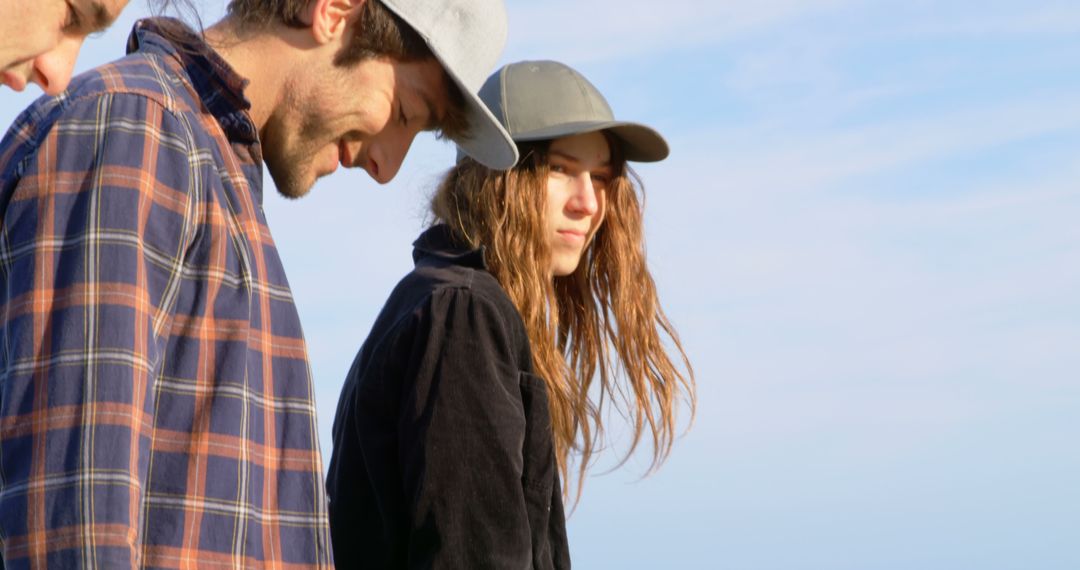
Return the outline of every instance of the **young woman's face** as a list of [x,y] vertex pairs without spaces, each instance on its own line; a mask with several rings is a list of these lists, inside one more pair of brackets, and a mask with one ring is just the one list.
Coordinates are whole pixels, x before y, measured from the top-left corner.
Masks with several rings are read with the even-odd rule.
[[547,197],[545,227],[551,251],[553,276],[565,276],[574,272],[584,251],[604,219],[607,186],[614,175],[610,160],[610,148],[604,135],[599,132],[592,132],[555,139],[548,149],[549,173],[547,183]]

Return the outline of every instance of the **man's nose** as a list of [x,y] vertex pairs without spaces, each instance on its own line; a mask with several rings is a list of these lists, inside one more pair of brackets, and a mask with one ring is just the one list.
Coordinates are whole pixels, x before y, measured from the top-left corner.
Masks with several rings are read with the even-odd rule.
[[386,136],[375,142],[369,149],[367,162],[364,166],[372,178],[381,184],[387,183],[393,179],[399,171],[417,133],[411,130],[403,133],[398,133],[393,136]]

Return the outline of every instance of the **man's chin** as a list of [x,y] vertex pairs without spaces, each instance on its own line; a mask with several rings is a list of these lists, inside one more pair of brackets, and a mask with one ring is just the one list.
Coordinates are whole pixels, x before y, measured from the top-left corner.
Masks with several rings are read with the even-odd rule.
[[315,178],[308,172],[298,172],[278,173],[276,176],[273,169],[269,169],[271,176],[280,195],[289,199],[298,199],[309,193],[315,182]]

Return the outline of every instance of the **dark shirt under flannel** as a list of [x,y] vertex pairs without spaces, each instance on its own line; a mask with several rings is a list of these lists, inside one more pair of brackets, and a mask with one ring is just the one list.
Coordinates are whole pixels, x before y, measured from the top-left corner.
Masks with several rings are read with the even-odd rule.
[[311,377],[297,311],[262,209],[261,150],[243,93],[244,81],[201,40],[175,22],[158,20],[137,23],[125,58],[82,75],[59,97],[41,99],[23,113],[0,143],[0,555],[9,570],[28,567],[293,568],[330,567],[331,557]]

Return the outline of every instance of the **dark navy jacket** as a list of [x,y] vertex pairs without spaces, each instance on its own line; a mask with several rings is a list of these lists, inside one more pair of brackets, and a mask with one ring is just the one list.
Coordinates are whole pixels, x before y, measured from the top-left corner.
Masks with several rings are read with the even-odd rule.
[[415,269],[399,283],[387,301],[354,362],[341,394],[333,429],[334,447],[327,480],[335,561],[339,568],[526,568],[549,569],[570,567],[561,490],[553,449],[545,382],[533,373],[530,346],[521,317],[500,285],[485,269],[482,250],[471,250],[455,245],[446,226],[434,226],[414,242]]

